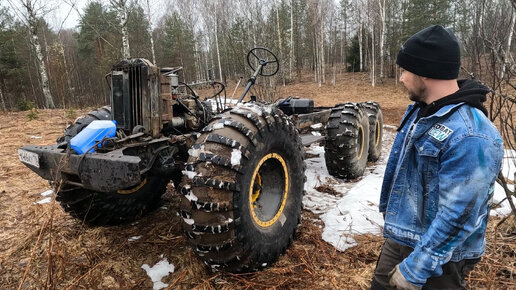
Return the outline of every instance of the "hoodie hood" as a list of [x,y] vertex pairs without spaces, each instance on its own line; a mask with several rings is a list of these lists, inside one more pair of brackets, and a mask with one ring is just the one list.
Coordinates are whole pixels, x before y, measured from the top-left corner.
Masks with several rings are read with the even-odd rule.
[[421,102],[417,102],[403,120],[398,128],[398,132],[403,127],[413,113],[419,108],[415,122],[416,122],[421,118],[430,116],[434,114],[443,107],[448,105],[455,104],[464,103],[480,110],[488,117],[488,112],[483,104],[486,100],[486,94],[490,92],[489,88],[475,80],[468,79],[466,80],[457,80],[459,88],[460,89],[453,93],[427,105]]
[[444,97],[427,105],[419,103],[420,108],[416,120],[419,120],[420,118],[430,116],[434,114],[440,109],[445,106],[452,104],[464,103],[480,110],[488,117],[488,112],[483,104],[486,100],[486,94],[490,91],[487,87],[475,80],[467,79],[469,80],[458,80],[459,90],[452,94]]

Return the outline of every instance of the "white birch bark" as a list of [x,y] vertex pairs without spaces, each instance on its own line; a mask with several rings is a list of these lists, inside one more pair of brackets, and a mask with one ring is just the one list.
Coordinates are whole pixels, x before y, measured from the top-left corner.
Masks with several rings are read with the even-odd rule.
[[120,2],[120,21],[122,32],[122,54],[124,59],[128,59],[130,58],[130,54],[129,37],[127,25],[128,15],[127,11],[126,2],[122,0]]
[[374,88],[376,83],[376,77],[375,79],[376,74],[375,69],[375,44],[374,31],[374,27],[375,26],[371,25],[371,34],[372,38],[371,45],[371,83]]
[[282,66],[283,66],[284,61],[283,60],[283,55],[282,40],[280,27],[279,10],[279,5],[278,8],[276,10],[277,26],[278,42],[279,51],[278,58],[279,56],[279,61],[278,65],[280,65],[280,71],[279,69],[280,77],[282,80],[283,86],[287,85],[286,84]]
[[156,64],[155,50],[152,29],[152,24],[150,10],[150,5],[149,0],[146,1],[147,5],[147,9],[148,23],[148,31],[150,39],[151,47],[152,58],[153,64],[157,65]]
[[363,71],[363,51],[362,28],[362,23],[359,22],[359,34],[358,38],[359,44],[359,56],[360,62],[359,67],[359,71]]
[[294,31],[293,12],[293,8],[294,0],[291,0],[290,5],[291,5],[290,10],[290,25],[291,23],[290,32],[290,46],[289,65],[289,79],[292,80],[292,70],[294,54]]
[[37,36],[38,30],[37,17],[34,5],[34,3],[28,0],[23,3],[23,4],[27,12],[27,22],[31,36],[31,42],[34,47],[36,55],[36,61],[39,71],[40,79],[43,92],[45,100],[45,107],[51,109],[55,108],[53,98],[50,91],[50,87],[43,56],[40,44],[38,34]]
[[380,81],[382,82],[384,78],[384,42],[386,30],[386,5],[385,0],[378,0],[379,8],[380,8],[381,28],[379,44],[380,50]]
[[514,29],[515,23],[516,18],[514,14],[514,8],[511,12],[511,19],[509,29],[509,34],[508,36],[506,49],[504,51],[504,61],[502,64],[500,78],[502,79],[505,77],[507,66],[511,65],[510,64],[510,53],[512,42],[512,38],[514,33]]
[[0,86],[0,104],[3,111],[6,111],[6,106],[4,97],[3,92],[1,85]]
[[320,52],[320,57],[321,75],[321,79],[322,83],[326,83],[325,80],[325,68],[324,49],[324,21],[322,13],[322,9],[321,7],[320,22],[321,20],[320,31],[320,47],[321,45]]
[[222,81],[222,70],[221,65],[220,54],[218,38],[218,34],[217,19],[215,22],[215,35],[216,49],[217,57],[219,72],[219,80]]

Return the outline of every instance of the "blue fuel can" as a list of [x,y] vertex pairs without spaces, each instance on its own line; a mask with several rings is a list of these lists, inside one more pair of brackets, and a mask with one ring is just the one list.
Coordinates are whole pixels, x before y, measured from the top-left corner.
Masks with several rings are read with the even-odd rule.
[[[78,134],[70,140],[70,144],[72,149],[79,154],[84,154],[89,149],[88,153],[94,152],[94,146],[96,142],[100,141],[104,138],[109,137],[107,138],[114,137],[116,133],[116,122],[111,120],[94,120]],[[100,143],[98,146],[100,147]]]

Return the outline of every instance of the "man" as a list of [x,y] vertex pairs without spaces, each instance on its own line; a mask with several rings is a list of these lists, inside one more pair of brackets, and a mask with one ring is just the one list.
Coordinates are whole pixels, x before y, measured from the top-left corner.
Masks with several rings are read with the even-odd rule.
[[397,64],[403,69],[400,80],[407,90],[410,98],[416,103],[409,107],[400,125],[387,165],[382,188],[379,209],[385,216],[384,235],[387,239],[382,248],[372,283],[371,289],[461,289],[465,287],[464,279],[483,254],[485,247],[485,233],[488,216],[488,202],[493,193],[495,181],[500,169],[503,152],[501,136],[487,117],[487,110],[482,104],[486,99],[487,88],[474,80],[457,81],[460,65],[460,50],[458,42],[453,33],[440,26],[431,26],[415,34],[404,43],[397,57]]

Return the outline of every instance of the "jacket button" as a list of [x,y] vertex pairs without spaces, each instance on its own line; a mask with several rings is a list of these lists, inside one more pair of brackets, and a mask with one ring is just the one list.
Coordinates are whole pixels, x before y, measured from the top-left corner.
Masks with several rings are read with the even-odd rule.
[[422,145],[420,148],[419,146],[419,151],[423,151],[424,147]]

